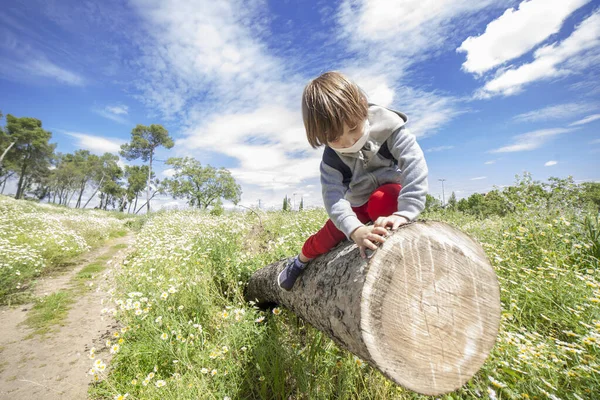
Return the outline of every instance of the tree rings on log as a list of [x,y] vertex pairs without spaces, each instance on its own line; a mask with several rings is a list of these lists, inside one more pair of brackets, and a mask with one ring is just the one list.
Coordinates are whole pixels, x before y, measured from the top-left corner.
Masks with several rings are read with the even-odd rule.
[[434,395],[445,393],[459,388],[480,369],[494,345],[498,331],[501,311],[499,287],[496,275],[480,245],[468,236],[446,224],[438,222],[426,222],[407,225],[391,236],[374,254],[370,261],[361,297],[361,326],[364,342],[373,361],[384,374],[399,384],[420,393]]

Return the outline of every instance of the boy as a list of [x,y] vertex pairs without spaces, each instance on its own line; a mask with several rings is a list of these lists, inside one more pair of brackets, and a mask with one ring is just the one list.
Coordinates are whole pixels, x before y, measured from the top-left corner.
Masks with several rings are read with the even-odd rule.
[[[329,251],[347,237],[358,245],[361,257],[366,258],[365,249],[377,250],[376,243],[384,243],[388,225],[394,230],[417,217],[424,208],[428,184],[427,179],[428,171],[423,153],[412,134],[404,127],[408,117],[401,113],[368,103],[365,95],[359,87],[338,72],[328,72],[311,81],[305,88],[302,97],[302,113],[308,140],[313,148],[326,145],[320,169],[323,199],[326,210],[330,218],[322,229],[306,241],[300,254],[289,261],[278,277],[278,286],[289,291],[309,261]],[[363,225],[372,220],[374,225]]]

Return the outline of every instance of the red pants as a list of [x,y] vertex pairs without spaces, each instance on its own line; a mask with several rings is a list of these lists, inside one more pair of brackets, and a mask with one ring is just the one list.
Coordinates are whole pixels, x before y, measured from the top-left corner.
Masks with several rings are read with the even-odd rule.
[[[398,210],[398,197],[402,186],[398,184],[386,184],[381,186],[372,193],[368,201],[364,204],[358,207],[352,207],[358,218],[363,224],[368,222],[373,221],[382,216],[389,216]],[[302,248],[302,252],[306,258],[312,259],[318,256],[326,253],[346,238],[345,234],[335,227],[334,223],[329,219],[324,226],[315,234],[308,238]]]

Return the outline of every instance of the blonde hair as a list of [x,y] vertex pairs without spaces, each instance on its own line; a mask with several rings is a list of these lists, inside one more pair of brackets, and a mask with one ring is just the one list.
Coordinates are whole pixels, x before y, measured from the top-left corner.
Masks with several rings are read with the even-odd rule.
[[308,141],[313,148],[333,142],[343,134],[343,123],[351,127],[366,119],[368,114],[368,103],[365,93],[354,83],[339,72],[333,71],[324,73],[307,84],[302,94],[302,113]]

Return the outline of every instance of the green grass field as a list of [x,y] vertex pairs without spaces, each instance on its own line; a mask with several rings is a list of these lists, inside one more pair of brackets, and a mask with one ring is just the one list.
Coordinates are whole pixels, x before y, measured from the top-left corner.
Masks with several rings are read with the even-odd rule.
[[[111,399],[126,395],[131,399],[427,399],[392,383],[361,360],[336,346],[330,339],[281,307],[264,312],[243,301],[244,286],[252,272],[274,261],[297,253],[307,237],[321,227],[327,217],[323,209],[298,212],[261,212],[261,221],[254,213],[228,213],[219,217],[195,211],[158,212],[136,226],[139,231],[134,247],[117,276],[118,287],[101,312],[115,315],[121,326],[106,344],[113,356],[111,364],[90,353],[89,373],[98,379],[89,392],[93,398]],[[458,212],[440,211],[423,214],[422,218],[446,221],[479,240],[496,272],[501,286],[502,318],[497,344],[479,373],[457,392],[436,398],[449,399],[600,399],[600,275],[598,267],[600,229],[597,214],[564,203],[559,207],[530,202],[504,217],[493,216],[483,219]],[[89,243],[77,238],[93,224],[103,230],[89,232],[90,238],[107,237],[123,229],[123,225],[110,220],[112,214],[96,215],[2,199],[4,221],[34,221],[19,223],[17,230],[1,229],[0,239],[12,245],[4,253],[2,272],[38,268],[36,262],[46,264],[57,251],[59,236],[45,248],[36,242],[43,234],[50,235],[41,221],[55,221],[72,226],[63,229],[61,246],[70,254],[85,251]],[[58,310],[69,301],[58,294],[38,307]],[[84,280],[98,273],[99,265],[90,264],[77,277]],[[21,254],[12,259],[5,254]],[[41,317],[41,326],[49,318]]]
[[43,274],[59,272],[62,268],[70,266],[74,257],[95,247],[110,238],[122,236],[127,233],[124,216],[120,214],[94,210],[77,210],[46,204],[41,204],[25,201],[17,201],[9,197],[0,195],[0,305],[19,303],[29,299],[27,290],[35,279]]
[[[306,237],[321,227],[327,217],[323,210],[312,210],[298,213],[271,212],[262,216],[262,226],[254,214],[232,214],[216,217],[196,212],[171,212],[155,214],[139,233],[135,250],[128,259],[119,278],[119,289],[105,312],[115,314],[124,327],[113,334],[118,345],[111,367],[101,372],[89,365],[100,381],[90,392],[97,399],[128,394],[130,398],[159,399],[413,399],[426,398],[394,385],[359,359],[339,348],[329,339],[283,308],[264,313],[243,301],[244,284],[252,272],[280,258],[296,254]],[[437,212],[423,217],[445,221],[472,235],[481,243],[497,273],[501,285],[502,315],[501,330],[494,350],[482,369],[468,384],[456,392],[439,398],[566,399],[588,399],[600,397],[600,367],[598,363],[600,336],[600,277],[594,252],[598,247],[598,221],[576,208],[554,209],[532,207],[506,217],[480,219],[457,212]]]

